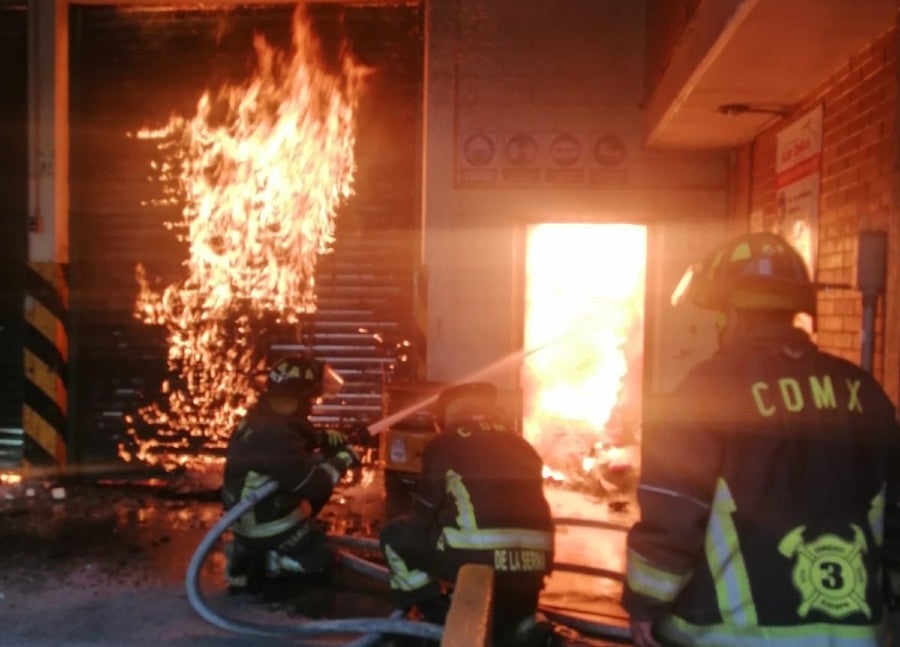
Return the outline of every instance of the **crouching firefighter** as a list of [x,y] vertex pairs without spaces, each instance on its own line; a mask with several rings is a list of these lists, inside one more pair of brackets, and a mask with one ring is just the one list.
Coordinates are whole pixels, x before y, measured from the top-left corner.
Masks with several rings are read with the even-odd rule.
[[487,383],[468,383],[444,389],[434,406],[439,434],[429,442],[423,453],[423,467],[411,514],[387,522],[379,537],[390,573],[393,602],[400,609],[416,607],[426,620],[443,624],[450,602],[441,583],[454,583],[460,568],[465,563],[487,564],[495,569],[493,634],[498,644],[536,644],[530,641],[543,632],[545,645],[552,627],[534,621],[539,595],[553,562],[553,522],[543,491],[542,462],[530,444],[506,426],[496,412],[497,388]]
[[728,241],[691,269],[673,296],[673,305],[683,300],[724,314],[718,352],[695,367],[661,407],[649,407],[645,416],[643,469],[637,494],[642,516],[629,532],[624,607],[630,615],[634,646],[667,645],[765,647],[774,645],[848,647],[872,647],[885,644],[887,619],[885,590],[897,572],[898,442],[900,436],[892,403],[872,376],[850,362],[817,349],[806,332],[792,325],[798,311],[814,315],[817,297],[802,257],[781,236],[755,232]]
[[333,556],[326,543],[326,536],[315,518],[330,497],[335,486],[348,469],[359,464],[358,456],[341,433],[317,431],[308,419],[313,404],[320,395],[338,393],[344,382],[328,365],[313,358],[295,355],[282,358],[273,365],[267,375],[266,390],[237,425],[228,443],[222,493],[224,508],[228,510],[268,480],[278,481],[279,489],[237,520],[231,527],[233,539],[226,547],[226,576],[232,589],[240,589],[265,578],[288,574],[321,573],[329,569]]

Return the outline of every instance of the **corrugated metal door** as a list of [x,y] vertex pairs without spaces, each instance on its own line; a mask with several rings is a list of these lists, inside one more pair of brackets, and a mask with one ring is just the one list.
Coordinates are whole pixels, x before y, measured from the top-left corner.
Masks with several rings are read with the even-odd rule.
[[[271,42],[284,45],[289,37],[291,5],[213,10],[169,11],[87,6],[71,8],[72,252],[72,381],[70,395],[76,434],[74,452],[81,461],[115,459],[115,445],[124,439],[123,415],[156,397],[165,372],[165,332],[144,326],[132,317],[137,287],[133,268],[140,262],[165,285],[180,281],[180,263],[187,255],[163,221],[177,219],[177,207],[145,209],[140,204],[158,197],[148,178],[154,146],[126,137],[143,125],[162,125],[173,112],[190,116],[202,90],[245,78],[253,61],[252,32],[261,30]],[[345,32],[358,59],[377,68],[360,111],[357,195],[339,215],[337,252],[322,267],[321,312],[304,328],[312,335],[302,341],[367,380],[369,392],[343,399],[343,408],[356,401],[361,408],[351,415],[328,407],[319,412],[325,421],[348,415],[378,417],[381,383],[372,379],[372,365],[383,375],[383,363],[359,353],[382,353],[353,333],[380,320],[394,337],[407,335],[412,325],[411,278],[416,262],[418,130],[422,67],[421,14],[417,7],[341,7],[329,4],[311,7],[313,21],[324,40]],[[379,289],[360,289],[358,282],[378,282]]]
[[0,236],[3,241],[3,252],[0,256],[0,465],[17,465],[21,458],[21,432],[24,380],[23,369],[24,291],[24,272],[27,256],[27,202],[28,198],[27,113],[27,46],[26,13],[23,7],[0,7],[0,99],[0,140],[2,147],[0,162]]

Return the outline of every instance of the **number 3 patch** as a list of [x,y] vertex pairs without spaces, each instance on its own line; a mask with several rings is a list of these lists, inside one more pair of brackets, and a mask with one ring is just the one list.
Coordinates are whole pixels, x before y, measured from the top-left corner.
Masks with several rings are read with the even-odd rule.
[[779,544],[779,551],[787,558],[797,556],[792,576],[793,583],[802,596],[802,601],[797,611],[800,617],[806,617],[811,610],[816,609],[834,618],[841,618],[858,611],[871,619],[871,611],[865,600],[867,577],[862,555],[867,551],[867,542],[864,534],[858,526],[851,525],[855,536],[852,542],[831,534],[824,534],[809,543],[803,540],[804,525],[795,528],[785,535]]

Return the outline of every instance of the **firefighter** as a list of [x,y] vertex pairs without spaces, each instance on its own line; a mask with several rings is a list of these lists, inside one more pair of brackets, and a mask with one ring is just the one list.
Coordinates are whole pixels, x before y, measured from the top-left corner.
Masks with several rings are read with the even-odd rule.
[[553,524],[548,504],[543,492],[542,461],[528,442],[507,427],[496,412],[497,388],[490,383],[466,383],[443,390],[434,408],[438,433],[427,445],[422,456],[423,467],[410,514],[387,522],[379,538],[389,568],[393,602],[400,609],[415,607],[428,621],[444,623],[449,601],[441,586],[455,581],[459,568],[466,563],[487,564],[495,569],[494,636],[502,643],[507,633],[520,641],[549,634],[550,627],[536,618],[538,596],[553,561]]
[[330,496],[335,486],[348,469],[359,464],[358,456],[343,434],[336,431],[319,432],[308,419],[313,404],[320,395],[337,393],[344,382],[327,364],[310,357],[291,355],[278,360],[268,371],[265,391],[237,425],[228,443],[222,496],[225,509],[229,509],[265,482],[274,479],[281,488],[238,519],[231,527],[233,539],[226,547],[226,576],[232,590],[245,589],[253,581],[288,574],[326,572],[331,564],[332,554],[326,544],[326,537],[315,518]]
[[810,281],[804,261],[785,239],[770,233],[749,233],[730,240],[688,271],[673,296],[673,305],[686,301],[724,315],[718,351],[694,368],[666,401],[647,409],[643,469],[637,495],[642,517],[628,533],[626,581],[622,604],[630,615],[634,644],[640,647],[663,645],[800,645],[883,645],[887,620],[884,574],[896,573],[896,540],[889,529],[897,518],[897,424],[894,407],[873,377],[852,363],[817,349],[807,333],[793,325],[797,313],[815,314],[817,286]]

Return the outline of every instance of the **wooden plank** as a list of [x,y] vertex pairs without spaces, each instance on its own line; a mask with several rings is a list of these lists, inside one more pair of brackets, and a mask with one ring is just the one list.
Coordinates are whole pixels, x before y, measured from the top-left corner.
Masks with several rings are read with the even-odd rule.
[[485,565],[467,564],[460,569],[458,576],[446,622],[441,647],[488,647],[491,643],[491,624],[493,601],[493,568]]

